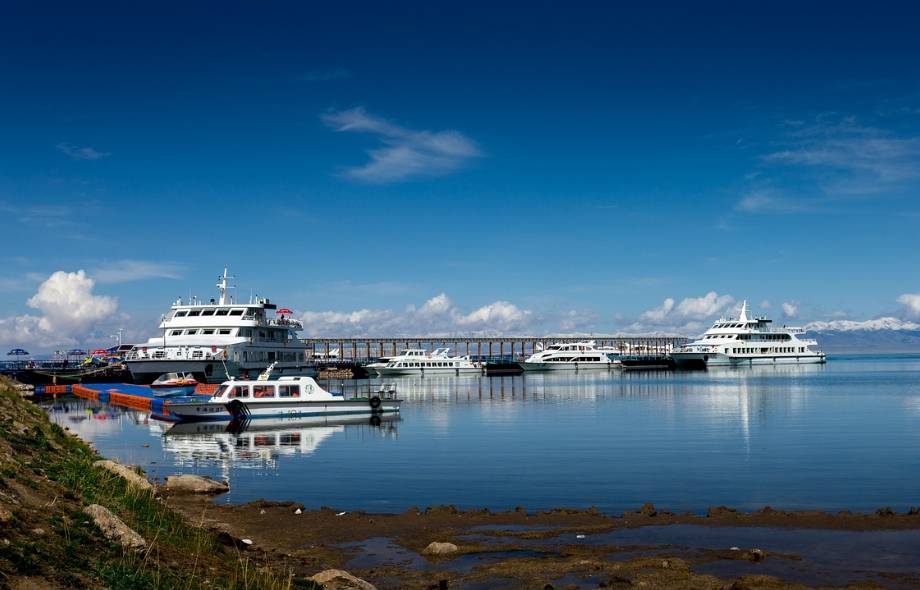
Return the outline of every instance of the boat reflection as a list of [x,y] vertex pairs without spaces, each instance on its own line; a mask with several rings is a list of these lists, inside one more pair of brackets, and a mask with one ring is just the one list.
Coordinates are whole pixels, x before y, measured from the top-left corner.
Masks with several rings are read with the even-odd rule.
[[232,421],[175,423],[165,431],[162,442],[164,451],[172,455],[176,465],[185,466],[218,465],[223,467],[248,468],[274,467],[282,456],[309,455],[315,452],[322,442],[338,433],[343,433],[348,429],[362,429],[375,436],[389,438],[398,436],[396,424],[400,420],[398,413],[372,416],[320,416]]

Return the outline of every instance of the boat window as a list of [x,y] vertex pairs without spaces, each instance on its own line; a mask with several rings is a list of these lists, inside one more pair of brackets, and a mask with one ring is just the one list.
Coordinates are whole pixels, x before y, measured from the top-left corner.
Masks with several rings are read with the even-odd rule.
[[217,316],[224,316],[228,315],[229,311],[229,309],[223,308],[219,308],[221,309],[216,309],[214,315]]
[[214,334],[214,329],[203,329],[201,332],[202,334],[207,335]]
[[214,393],[213,398],[221,398],[225,397],[230,390],[234,387],[231,385],[225,385],[220,388]]
[[299,385],[279,385],[278,388],[278,396],[284,398],[299,397]]
[[230,398],[249,398],[249,385],[235,385],[230,393]]
[[181,335],[182,334],[182,330],[172,330],[170,333],[170,335],[175,336]]
[[244,311],[243,309],[231,309],[228,315],[231,316],[242,316]]
[[200,310],[191,310],[188,312],[188,316],[191,317],[196,317],[200,315]]
[[253,385],[253,398],[264,398],[275,397],[275,385]]
[[293,432],[289,433],[279,433],[279,444],[286,446],[296,446],[300,444],[301,437],[299,432]]
[[214,308],[210,308],[202,310],[201,315],[202,316],[213,316],[215,312]]
[[174,317],[184,317],[188,314],[187,310],[180,310],[182,311],[177,311]]
[[189,329],[185,330],[185,332],[186,335],[192,335],[197,334],[198,330],[196,329]]
[[219,329],[217,333],[221,335],[229,335],[231,332],[231,330],[229,329]]

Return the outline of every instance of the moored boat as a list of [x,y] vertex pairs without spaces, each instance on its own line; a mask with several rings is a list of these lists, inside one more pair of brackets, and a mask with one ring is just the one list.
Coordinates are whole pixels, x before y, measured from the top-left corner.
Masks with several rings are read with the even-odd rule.
[[762,317],[749,318],[747,314],[747,302],[743,301],[739,317],[720,318],[698,339],[672,351],[671,356],[677,367],[704,368],[716,366],[740,366],[788,364],[810,364],[826,362],[826,354],[816,348],[817,340],[801,338],[805,333],[805,328],[788,326],[771,327],[772,320]]
[[125,359],[135,383],[146,384],[166,372],[190,372],[201,383],[220,383],[229,378],[247,378],[274,363],[278,373],[301,375],[313,370],[313,360],[307,358],[307,349],[296,333],[303,329],[302,323],[292,317],[292,309],[278,307],[265,298],[251,298],[248,303],[237,302],[231,294],[231,278],[226,268],[218,280],[218,297],[205,302],[194,297],[187,302],[177,299],[159,325],[161,333],[133,347]]
[[618,357],[619,351],[609,348],[598,348],[595,341],[585,341],[583,342],[556,343],[541,351],[536,352],[519,364],[526,371],[571,370],[604,369],[619,368],[621,363]]
[[345,398],[343,394],[326,391],[311,378],[304,376],[283,376],[276,380],[231,380],[223,383],[207,401],[173,401],[165,407],[168,417],[183,421],[226,420],[248,420],[252,419],[319,416],[364,415],[369,416],[399,412],[401,400],[397,399],[395,388],[385,385],[376,392],[365,397]]
[[154,390],[154,397],[167,397],[189,395],[194,392],[199,383],[194,377],[192,373],[183,372],[181,373],[172,372],[163,374],[151,383],[150,387]]
[[431,352],[421,349],[408,349],[404,351],[397,357],[393,357],[383,366],[377,365],[373,367],[378,375],[383,376],[420,374],[443,374],[482,373],[484,367],[483,363],[471,360],[468,355],[460,356],[450,356],[450,348],[438,348]]

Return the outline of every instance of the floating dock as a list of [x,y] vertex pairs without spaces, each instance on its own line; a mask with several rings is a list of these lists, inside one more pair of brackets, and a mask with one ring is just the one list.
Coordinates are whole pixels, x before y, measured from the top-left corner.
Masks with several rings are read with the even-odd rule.
[[156,397],[150,387],[123,383],[117,384],[103,383],[101,384],[75,384],[70,386],[73,394],[79,397],[153,413],[164,415],[168,414],[168,406],[170,401],[179,399],[186,401],[191,398],[201,401],[205,401],[210,398],[209,393],[196,389],[196,393],[190,396],[163,398]]

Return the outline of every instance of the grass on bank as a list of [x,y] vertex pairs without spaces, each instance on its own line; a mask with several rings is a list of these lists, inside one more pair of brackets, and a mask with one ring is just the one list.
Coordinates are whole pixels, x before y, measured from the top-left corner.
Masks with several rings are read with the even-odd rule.
[[[220,543],[214,533],[193,524],[165,505],[149,491],[138,490],[114,474],[92,465],[100,457],[86,444],[49,421],[43,410],[19,396],[8,379],[0,379],[0,587],[8,587],[23,579],[48,587],[135,589],[198,588],[225,588],[231,590],[283,590],[320,587],[306,580],[253,561],[250,556]],[[143,552],[128,551],[108,541],[81,510],[92,503],[105,506],[148,541]]]

